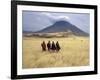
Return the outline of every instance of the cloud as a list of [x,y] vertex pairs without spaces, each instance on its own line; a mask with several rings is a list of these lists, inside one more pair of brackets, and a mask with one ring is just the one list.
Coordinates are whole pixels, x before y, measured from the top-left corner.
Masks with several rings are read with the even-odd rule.
[[53,14],[49,13],[42,12],[41,14],[48,17],[49,18],[50,18],[57,21],[58,20],[67,20],[71,19],[67,16],[61,15],[62,14],[59,15],[55,13],[56,14],[51,13]]

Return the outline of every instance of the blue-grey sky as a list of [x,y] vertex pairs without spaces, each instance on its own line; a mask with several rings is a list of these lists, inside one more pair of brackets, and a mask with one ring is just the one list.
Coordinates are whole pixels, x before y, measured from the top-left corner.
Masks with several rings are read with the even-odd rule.
[[82,30],[88,33],[89,33],[90,27],[90,15],[87,13],[69,13],[65,12],[67,13],[63,12],[47,12],[41,11],[43,12],[31,11],[25,11],[25,9],[22,13],[22,21],[23,31],[31,31],[35,32],[43,29],[44,28],[48,27],[53,24],[57,21],[64,20],[68,21]]

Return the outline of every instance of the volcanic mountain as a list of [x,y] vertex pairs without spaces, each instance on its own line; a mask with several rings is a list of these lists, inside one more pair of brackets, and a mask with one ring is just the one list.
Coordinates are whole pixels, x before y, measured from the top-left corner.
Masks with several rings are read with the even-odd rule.
[[74,25],[67,21],[61,20],[63,21],[58,21],[53,24],[54,25],[48,26],[48,27],[36,32],[37,33],[51,33],[64,32],[68,32],[68,31],[72,33],[73,35],[82,36],[88,36],[89,34],[83,31]]

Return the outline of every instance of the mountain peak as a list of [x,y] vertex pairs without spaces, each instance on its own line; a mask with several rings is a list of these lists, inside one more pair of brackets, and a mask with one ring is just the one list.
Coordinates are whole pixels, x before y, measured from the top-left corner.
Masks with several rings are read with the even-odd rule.
[[65,24],[70,22],[63,20],[58,20],[60,21],[56,21],[55,24],[57,23],[60,24]]
[[63,20],[59,20],[55,22],[65,23],[68,21]]

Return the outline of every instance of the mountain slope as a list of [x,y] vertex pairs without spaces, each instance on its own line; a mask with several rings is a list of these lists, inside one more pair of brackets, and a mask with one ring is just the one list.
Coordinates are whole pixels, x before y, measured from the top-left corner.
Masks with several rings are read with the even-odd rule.
[[49,33],[62,32],[68,32],[69,31],[73,34],[79,36],[88,36],[89,34],[81,30],[74,25],[70,23],[67,21],[58,21],[56,22],[52,25],[44,29],[37,32],[38,33]]

